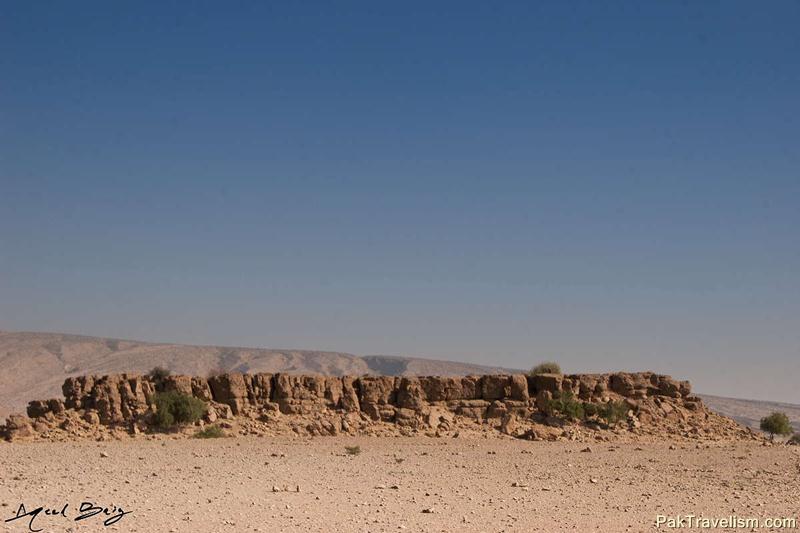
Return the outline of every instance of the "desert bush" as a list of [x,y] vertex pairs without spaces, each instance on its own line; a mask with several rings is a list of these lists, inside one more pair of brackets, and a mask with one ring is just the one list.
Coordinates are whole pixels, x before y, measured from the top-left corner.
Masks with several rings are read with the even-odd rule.
[[625,402],[621,401],[610,401],[602,405],[597,415],[609,425],[613,425],[625,419],[629,409]]
[[574,395],[570,392],[562,392],[557,397],[550,400],[545,407],[548,414],[556,415],[560,415],[569,420],[584,420],[586,416],[583,403],[575,399]]
[[357,456],[361,453],[361,449],[360,446],[356,445],[357,446],[345,446],[345,451],[347,455]]
[[583,402],[583,408],[586,419],[587,418],[598,416],[599,417],[603,409],[603,404],[588,402]]
[[546,373],[553,374],[562,374],[559,364],[554,362],[549,361],[547,362],[543,362],[535,366],[530,370],[529,375],[546,374]]
[[161,366],[156,366],[151,369],[147,375],[151,379],[156,382],[160,382],[167,378],[171,374],[170,370]]
[[782,412],[773,412],[772,414],[761,419],[760,424],[760,430],[770,433],[771,439],[776,435],[790,435],[793,431],[792,427],[787,415]]
[[795,433],[792,437],[788,439],[787,444],[794,445],[800,445],[800,433]]
[[226,437],[226,433],[218,426],[212,425],[199,430],[194,434],[194,438],[206,439],[213,438],[219,438]]
[[157,393],[154,398],[154,402],[156,407],[155,420],[155,425],[164,429],[181,424],[193,423],[197,421],[204,415],[206,408],[206,403],[197,398],[174,391]]

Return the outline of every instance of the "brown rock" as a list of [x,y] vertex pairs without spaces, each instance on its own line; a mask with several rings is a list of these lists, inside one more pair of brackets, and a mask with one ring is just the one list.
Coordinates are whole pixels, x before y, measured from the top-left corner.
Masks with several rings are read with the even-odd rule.
[[162,382],[162,384],[164,391],[176,391],[183,394],[193,395],[192,381],[192,377],[181,375],[168,375]]
[[389,407],[396,402],[395,378],[388,376],[364,376],[357,379],[360,396],[360,400],[361,410],[363,411],[374,420],[387,420],[390,416],[390,411]]
[[428,376],[426,377],[420,377],[419,381],[424,392],[428,402],[435,402],[460,400],[464,398],[464,393],[463,389],[464,385],[462,377],[450,377]]
[[341,408],[347,412],[355,412],[360,411],[360,405],[358,389],[358,381],[356,377],[352,376],[344,376],[341,378],[342,382],[342,395],[340,401]]
[[341,378],[337,377],[326,377],[325,382],[325,386],[324,397],[328,407],[332,409],[341,408],[342,399],[344,394],[344,386]]
[[548,390],[541,390],[537,393],[536,402],[536,406],[540,411],[546,412],[548,408],[550,402],[553,398],[553,394]]
[[59,399],[48,399],[48,405],[49,411],[55,415],[59,415],[65,413],[65,406],[63,401]]
[[97,412],[98,411],[92,410],[87,410],[83,416],[84,421],[88,423],[93,426],[100,425],[101,421],[100,417]]
[[122,397],[120,393],[120,386],[125,380],[124,375],[109,375],[102,377],[95,381],[91,394],[94,405],[100,418],[100,422],[105,425],[121,423],[124,419],[122,409]]
[[510,399],[518,401],[528,401],[530,398],[528,390],[528,384],[526,376],[523,374],[510,375]]
[[261,405],[271,401],[273,375],[268,373],[258,373],[251,375],[245,374],[244,377],[249,403],[255,405]]
[[208,383],[211,390],[214,401],[220,403],[227,404],[235,416],[243,412],[247,404],[247,388],[242,374],[238,373],[226,373],[208,378]]
[[563,376],[556,374],[538,374],[530,377],[532,384],[532,390],[538,394],[541,391],[547,391],[551,393],[560,392],[562,389]]
[[478,400],[482,399],[482,393],[481,376],[466,376],[461,378],[462,400]]
[[[582,399],[590,401],[597,391],[600,380],[597,375],[580,375],[578,378],[579,383],[578,390],[578,396]],[[602,393],[602,385],[600,390]]]
[[89,396],[94,384],[94,376],[81,376],[77,377],[67,378],[62,386],[62,392],[65,398],[64,404],[69,408],[78,409],[92,407]]
[[507,415],[508,411],[504,403],[498,400],[492,402],[487,410],[486,415],[487,418],[501,418]]
[[482,388],[482,398],[485,400],[496,400],[508,398],[511,394],[511,380],[509,375],[484,375],[481,380]]
[[211,401],[213,400],[213,396],[207,379],[202,377],[192,377],[191,386],[192,390],[191,394],[195,397],[207,402]]
[[427,399],[427,395],[418,377],[402,377],[399,382],[397,394],[397,403],[398,407],[407,409],[420,410],[428,405]]
[[35,434],[29,418],[21,414],[13,414],[8,417],[5,425],[4,436],[7,441],[20,441],[29,440],[33,438]]
[[500,427],[501,432],[507,435],[513,435],[517,432],[518,424],[517,417],[512,412],[503,416]]
[[47,401],[43,400],[34,400],[30,401],[27,407],[27,414],[30,419],[41,417],[50,412],[50,408]]
[[361,403],[391,404],[395,402],[396,397],[395,384],[395,378],[390,376],[365,376],[358,378]]

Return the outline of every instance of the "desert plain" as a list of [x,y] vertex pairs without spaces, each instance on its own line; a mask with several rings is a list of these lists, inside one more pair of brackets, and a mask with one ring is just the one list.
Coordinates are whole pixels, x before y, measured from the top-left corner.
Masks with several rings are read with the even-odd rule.
[[[759,528],[713,528],[717,531],[789,531],[798,527],[762,527],[764,518],[800,518],[800,448],[753,441],[690,442],[536,442],[494,437],[242,437],[200,440],[161,436],[145,440],[12,443],[0,443],[0,514],[4,520],[14,517],[23,503],[27,513],[40,506],[66,511],[62,515],[29,517],[2,523],[4,531],[23,532],[33,529],[51,532],[106,531],[143,532],[452,532],[568,531],[639,532],[670,529],[656,526],[657,516],[695,515],[713,519],[733,516],[759,519]],[[126,514],[107,527],[102,523],[113,516],[101,514],[75,522],[82,501],[98,507],[121,508]],[[358,446],[361,452],[350,456],[344,448]]]

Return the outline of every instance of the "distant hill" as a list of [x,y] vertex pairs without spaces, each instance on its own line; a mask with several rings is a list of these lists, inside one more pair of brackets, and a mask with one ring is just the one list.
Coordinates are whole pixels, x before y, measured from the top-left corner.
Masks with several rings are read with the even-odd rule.
[[145,373],[157,365],[166,367],[175,373],[202,376],[218,371],[315,373],[331,375],[352,375],[375,374],[398,375],[458,375],[509,372],[504,368],[415,358],[374,355],[364,357],[338,352],[167,344],[56,333],[0,332],[0,421],[11,412],[23,411],[29,400],[61,396],[61,385],[66,377],[87,374],[102,374],[126,372]]
[[786,412],[796,432],[800,432],[800,405],[763,401],[739,399],[706,395],[700,395],[708,407],[735,420],[740,423],[759,430],[760,419],[776,411]]
[[[202,376],[219,371],[314,373],[333,375],[381,374],[386,375],[458,375],[517,372],[522,370],[420,358],[377,355],[360,356],[339,352],[188,345],[146,342],[55,333],[0,332],[0,422],[11,412],[24,412],[28,400],[61,397],[61,385],[66,377],[87,374],[104,374],[125,372],[146,373],[155,366],[164,366],[175,373]],[[757,428],[760,418],[776,410],[786,412],[796,429],[800,431],[800,406],[796,405],[701,395],[709,407],[746,425]]]

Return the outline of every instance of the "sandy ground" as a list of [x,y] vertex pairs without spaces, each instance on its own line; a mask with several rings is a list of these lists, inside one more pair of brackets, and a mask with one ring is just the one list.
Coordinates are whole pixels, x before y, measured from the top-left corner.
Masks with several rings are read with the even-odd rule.
[[[586,444],[558,442],[528,442],[496,439],[358,438],[275,439],[242,437],[210,440],[130,440],[110,442],[0,444],[0,519],[13,518],[22,502],[29,512],[42,505],[56,513],[69,504],[63,515],[45,516],[43,511],[34,519],[32,528],[50,532],[91,531],[161,532],[384,531],[543,531],[654,531],[657,515],[701,515],[708,518],[739,517],[786,517],[800,519],[800,448],[742,443],[680,444],[595,444],[585,453]],[[130,512],[106,528],[102,523],[107,516],[98,515],[76,522],[79,506],[85,501]],[[29,532],[29,516],[0,524],[6,531]],[[356,456],[345,455],[344,447],[358,445],[362,452]],[[755,531],[785,531],[790,529],[758,527]]]

